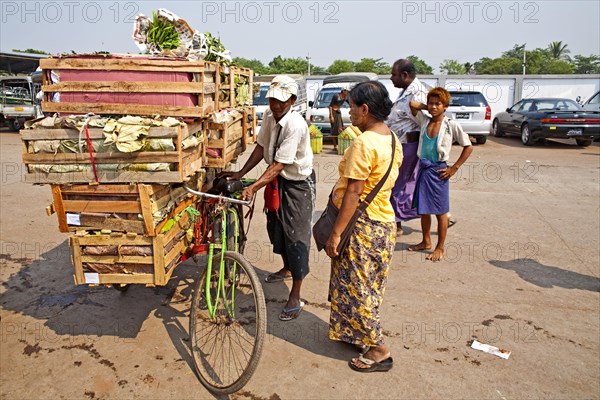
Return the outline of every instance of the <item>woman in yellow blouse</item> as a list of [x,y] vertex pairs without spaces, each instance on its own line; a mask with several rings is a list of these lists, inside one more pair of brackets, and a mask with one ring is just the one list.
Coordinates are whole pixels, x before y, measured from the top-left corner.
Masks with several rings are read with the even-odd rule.
[[[384,122],[389,114],[392,104],[387,91],[381,83],[372,81],[358,84],[349,92],[351,121],[364,133],[357,137],[345,153],[339,167],[339,179],[333,189],[332,201],[340,210],[325,249],[332,260],[332,272],[330,286],[331,308],[329,338],[362,347],[368,350],[359,357],[349,361],[350,368],[361,372],[386,371],[392,369],[393,363],[389,348],[384,344],[379,311],[382,302],[395,244],[396,228],[394,211],[390,202],[390,197],[402,160],[402,148],[396,141],[396,152],[392,154],[391,140],[398,140]],[[365,198],[387,172],[390,163],[394,163],[388,178],[363,215],[355,224],[349,244],[340,255],[336,250],[341,235],[361,200]]]

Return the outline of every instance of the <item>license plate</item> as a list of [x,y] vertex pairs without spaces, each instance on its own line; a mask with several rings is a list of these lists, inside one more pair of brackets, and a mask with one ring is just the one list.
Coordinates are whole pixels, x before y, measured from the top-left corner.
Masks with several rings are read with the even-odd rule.
[[569,136],[578,136],[582,135],[583,130],[581,129],[572,129],[567,132],[568,137]]
[[455,116],[456,119],[470,119],[470,114],[468,113],[456,113]]

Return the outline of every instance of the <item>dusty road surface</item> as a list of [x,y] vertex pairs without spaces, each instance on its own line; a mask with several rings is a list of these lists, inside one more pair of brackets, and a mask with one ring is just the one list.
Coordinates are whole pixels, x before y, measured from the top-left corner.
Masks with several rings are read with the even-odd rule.
[[[429,399],[433,398],[510,399],[600,399],[600,226],[600,148],[597,142],[585,149],[566,141],[552,141],[533,147],[524,147],[517,138],[490,138],[485,145],[476,146],[471,158],[451,184],[451,210],[459,222],[448,231],[446,259],[439,263],[426,262],[424,254],[407,252],[407,245],[420,241],[420,222],[409,221],[407,234],[399,237],[383,306],[383,326],[396,366],[388,373],[362,374],[352,371],[346,362],[357,353],[350,347],[327,340],[329,313],[327,298],[329,261],[323,253],[313,253],[310,273],[302,289],[307,304],[297,320],[282,323],[277,317],[287,296],[290,282],[263,284],[268,308],[268,334],[260,365],[250,382],[230,399]],[[5,399],[214,399],[194,376],[188,341],[188,320],[191,291],[200,269],[190,260],[179,266],[167,287],[151,288],[135,286],[125,293],[106,287],[74,286],[67,234],[58,233],[56,216],[46,217],[44,208],[51,203],[50,187],[23,183],[19,135],[4,130],[0,132],[1,167],[1,245],[0,398]],[[280,260],[272,256],[264,227],[264,216],[258,211],[252,221],[246,255],[261,277],[280,268]],[[322,210],[337,174],[338,157],[328,147],[315,159],[318,176],[318,210]],[[468,347],[473,339],[511,351],[507,360]]]

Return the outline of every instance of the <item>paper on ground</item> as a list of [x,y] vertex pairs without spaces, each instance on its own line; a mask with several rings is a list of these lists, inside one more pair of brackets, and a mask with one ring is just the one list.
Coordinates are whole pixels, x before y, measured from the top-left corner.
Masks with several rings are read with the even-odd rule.
[[504,359],[508,359],[511,353],[510,351],[504,349],[500,349],[496,347],[478,342],[477,340],[473,340],[473,342],[471,346],[472,348],[478,350],[495,355]]

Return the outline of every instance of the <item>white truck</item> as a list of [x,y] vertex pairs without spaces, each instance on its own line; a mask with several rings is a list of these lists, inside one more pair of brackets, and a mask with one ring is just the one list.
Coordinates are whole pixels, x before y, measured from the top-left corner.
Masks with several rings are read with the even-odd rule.
[[0,126],[7,125],[14,131],[18,131],[23,128],[25,121],[36,117],[37,113],[35,97],[36,92],[30,76],[6,76],[0,78]]

